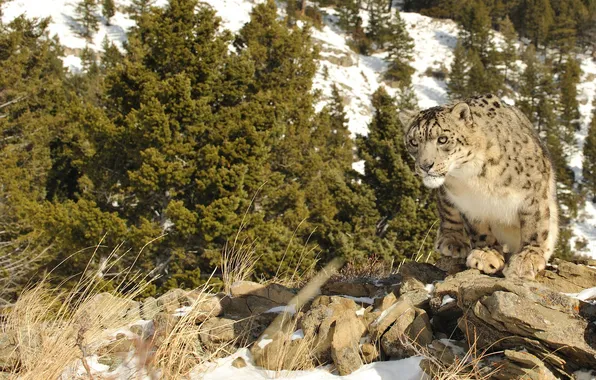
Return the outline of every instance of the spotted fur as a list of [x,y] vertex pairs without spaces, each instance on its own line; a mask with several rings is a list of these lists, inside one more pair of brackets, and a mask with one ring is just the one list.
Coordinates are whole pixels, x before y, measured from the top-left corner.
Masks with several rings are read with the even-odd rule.
[[540,140],[531,123],[519,109],[504,103],[493,94],[468,99],[457,104],[431,108],[420,112],[401,112],[400,118],[404,127],[405,145],[416,162],[415,170],[427,187],[437,188],[440,224],[435,248],[444,256],[467,257],[467,265],[490,274],[502,271],[506,277],[532,278],[545,267],[554,250],[558,234],[558,220],[554,172],[547,150]]

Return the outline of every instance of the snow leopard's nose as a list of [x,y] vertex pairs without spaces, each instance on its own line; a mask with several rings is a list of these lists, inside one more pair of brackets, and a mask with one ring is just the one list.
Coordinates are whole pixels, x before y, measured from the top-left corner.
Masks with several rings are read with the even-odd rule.
[[422,170],[428,173],[432,168],[434,166],[434,162],[423,162],[419,165]]

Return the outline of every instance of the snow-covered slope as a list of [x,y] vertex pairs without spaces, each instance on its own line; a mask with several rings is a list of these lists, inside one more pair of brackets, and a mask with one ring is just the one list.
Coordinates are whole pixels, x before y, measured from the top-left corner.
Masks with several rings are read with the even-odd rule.
[[[337,85],[344,97],[350,130],[353,136],[367,133],[367,125],[372,116],[371,94],[380,86],[385,86],[382,80],[382,73],[387,67],[384,53],[365,56],[354,53],[348,46],[345,33],[336,26],[337,14],[333,8],[322,8],[324,25],[320,30],[312,28],[312,36],[321,48],[320,66],[314,81],[314,88],[322,94],[318,108],[322,107],[330,97],[332,84]],[[448,102],[445,81],[427,73],[440,72],[450,67],[457,38],[458,28],[455,22],[448,20],[437,20],[414,13],[401,13],[415,44],[413,66],[415,70],[412,80],[420,108],[427,108]],[[125,14],[125,8],[130,5],[130,0],[115,0],[118,11],[111,21],[112,26],[106,26],[101,14],[96,15],[103,22],[90,43],[76,34],[77,25],[74,0],[13,0],[4,6],[3,21],[7,22],[22,13],[30,17],[52,17],[50,32],[57,35],[67,48],[67,55],[63,61],[73,72],[80,69],[79,51],[87,45],[94,50],[101,50],[101,43],[106,36],[120,46],[126,39],[127,30],[135,23]],[[581,130],[577,134],[577,144],[572,153],[570,164],[576,174],[576,179],[581,177],[582,156],[581,151],[592,113],[592,104],[596,91],[596,64],[589,56],[580,56],[582,76],[578,91],[581,115]],[[222,19],[224,27],[237,32],[249,18],[249,13],[253,6],[264,0],[202,0],[214,8]],[[596,257],[596,207],[588,201],[579,221],[574,224],[574,231],[577,237],[588,241],[586,254]],[[156,5],[164,5],[168,0],[156,0]],[[356,169],[363,170],[362,162],[354,164]],[[367,19],[366,11],[361,12],[365,24]],[[386,87],[389,93],[396,93],[391,87]]]

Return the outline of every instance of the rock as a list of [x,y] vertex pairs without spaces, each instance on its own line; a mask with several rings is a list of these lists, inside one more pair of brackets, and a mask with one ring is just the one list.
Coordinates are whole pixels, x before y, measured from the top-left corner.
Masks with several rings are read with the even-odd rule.
[[456,352],[456,351],[452,346],[444,344],[444,343],[438,340],[433,340],[429,346],[428,345],[428,350],[432,357],[436,359],[441,362],[443,366],[448,367],[452,366],[456,361],[457,359],[461,360],[466,350],[462,348],[460,352]]
[[98,358],[98,362],[101,364],[106,365],[109,367],[108,371],[113,371],[123,363],[126,357],[122,355],[114,354],[104,354]]
[[407,277],[402,283],[399,292],[400,296],[408,292],[416,290],[425,289],[425,284],[413,277]]
[[223,312],[223,308],[220,299],[221,296],[207,293],[202,290],[195,290],[188,292],[185,296],[192,308],[192,315],[199,323],[213,316],[220,316]]
[[106,292],[103,292],[95,295],[83,303],[80,307],[80,309],[85,311],[85,317],[93,319],[97,318],[100,321],[107,321],[104,323],[100,322],[100,324],[111,325],[116,322],[119,323],[126,321],[132,322],[141,319],[139,302],[130,299],[118,297]]
[[536,277],[536,281],[543,284],[552,289],[560,292],[569,293],[577,293],[586,288],[596,287],[596,269],[584,265],[580,265],[558,259],[554,259],[548,270],[542,272]]
[[525,380],[555,380],[558,378],[544,365],[545,364],[533,355],[527,352],[523,352],[508,350],[504,351],[505,360],[497,361],[492,365],[498,369],[492,378],[506,380],[514,379]]
[[459,321],[459,327],[466,334],[469,341],[477,341],[479,348],[509,349],[522,345],[531,353],[561,373],[573,372],[578,367],[591,367],[596,359],[596,314],[593,306],[566,296],[543,285],[532,281],[510,280],[475,274],[470,270],[458,274],[437,285],[434,294],[439,295],[455,292],[458,305],[465,312]]
[[396,331],[400,330],[405,331],[405,330],[413,320],[415,316],[415,310],[413,305],[406,299],[401,299],[394,304],[380,315],[374,322],[369,325],[369,331],[373,340],[378,340],[391,325],[398,325]]
[[231,365],[236,368],[243,368],[247,366],[246,362],[243,357],[238,357],[232,361]]
[[436,281],[440,281],[444,280],[446,276],[446,272],[442,270],[431,264],[426,263],[412,262],[405,262],[400,268],[399,273],[405,278],[411,277],[425,284],[431,284]]
[[172,289],[156,299],[157,306],[162,310],[168,313],[174,313],[176,310],[189,305],[188,299],[186,297],[187,292],[181,289]]
[[267,296],[267,292],[264,285],[255,282],[249,281],[235,281],[230,287],[230,295],[233,297],[238,297],[250,295],[265,297]]
[[127,354],[135,348],[135,343],[134,339],[129,339],[126,335],[122,334],[118,334],[115,340],[101,347],[98,351],[98,355],[115,354]]
[[381,345],[386,355],[396,358],[402,358],[411,356],[417,353],[414,347],[424,347],[432,342],[433,337],[428,316],[424,310],[415,308],[411,310],[415,313],[410,313],[406,318],[398,319],[385,334],[381,337]]
[[467,270],[466,262],[466,258],[455,258],[443,256],[436,261],[435,266],[446,273],[447,275],[451,275]]
[[362,364],[359,347],[360,339],[366,330],[364,324],[358,319],[354,313],[344,312],[337,318],[331,344],[331,356],[334,362],[340,376],[348,375],[358,369]]
[[364,343],[360,348],[360,352],[363,364],[368,364],[379,359],[379,354],[380,356],[379,349],[378,351],[377,346],[371,343]]
[[404,293],[400,295],[400,299],[406,299],[414,306],[420,308],[428,309],[429,307],[430,296],[427,291],[428,290],[424,289],[417,289]]
[[308,342],[301,339],[292,340],[290,337],[291,333],[282,330],[276,332],[271,336],[265,335],[252,346],[251,351],[256,365],[273,371],[292,370],[311,368],[314,366],[311,359],[308,354]]
[[377,310],[383,311],[387,310],[390,306],[397,302],[397,298],[395,294],[394,293],[390,293],[385,296],[381,298],[376,298],[374,304],[374,309]]
[[0,333],[0,370],[5,371],[10,371],[16,368],[20,360],[19,357],[19,353],[17,347],[17,342],[16,338],[13,333]]
[[279,304],[287,305],[297,295],[288,288],[282,285],[273,283],[266,286],[268,292],[268,296],[267,298]]
[[140,309],[140,313],[141,319],[148,320],[152,320],[156,314],[161,311],[156,299],[152,297],[148,297],[141,302]]
[[[304,333],[305,339],[312,341],[312,355],[314,359],[322,363],[331,361],[331,345],[338,319],[348,315],[356,317],[355,312],[358,308],[354,301],[341,297],[336,297],[324,298],[324,295],[319,302],[313,300],[313,306],[305,313],[300,322],[300,325]],[[329,304],[326,300],[333,300]]]
[[[354,311],[359,310],[359,306],[354,300],[347,298],[339,296],[329,296],[323,295],[315,298],[311,305],[311,309],[316,308],[322,306],[328,306],[334,304],[339,304],[348,309],[353,309]],[[333,306],[334,309],[338,306]]]
[[366,280],[361,279],[357,279],[349,282],[332,282],[324,286],[322,290],[323,294],[340,295],[345,295],[353,297],[373,297],[376,295],[380,288],[371,283]]
[[200,340],[206,348],[212,352],[230,345],[236,340],[237,336],[234,328],[237,321],[227,318],[213,317],[202,323],[199,335]]
[[271,309],[281,305],[273,301],[266,298],[255,296],[246,296],[246,303],[249,311],[251,315],[257,314],[264,313]]
[[231,285],[230,292],[232,297],[253,296],[264,298],[269,300],[279,305],[286,305],[294,298],[295,294],[288,288],[282,285],[273,283],[266,285],[248,281],[238,281]]
[[342,50],[330,47],[325,41],[320,41],[319,46],[321,46],[320,58],[333,64],[344,67],[350,67],[354,66],[354,60],[352,57],[353,53],[349,51]]
[[[454,301],[444,304],[441,298],[434,298],[430,300],[431,311],[433,316],[432,321],[432,328],[435,333],[443,333],[447,336],[458,340],[463,338],[463,334],[458,327],[458,320],[463,314],[462,309],[458,307],[457,302]],[[438,305],[433,305],[433,301],[438,301]]]
[[154,344],[159,347],[165,340],[169,335],[176,325],[181,317],[175,317],[170,313],[164,312],[160,312],[154,316],[153,321],[152,319],[154,329],[153,340],[152,338]]

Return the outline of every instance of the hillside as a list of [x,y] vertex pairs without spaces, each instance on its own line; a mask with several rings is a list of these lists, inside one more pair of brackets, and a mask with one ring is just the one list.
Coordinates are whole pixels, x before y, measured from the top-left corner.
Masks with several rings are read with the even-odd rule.
[[[395,94],[395,90],[385,85],[381,75],[387,69],[386,52],[367,56],[355,53],[348,45],[346,35],[337,25],[338,17],[334,8],[322,8],[324,25],[321,29],[312,28],[312,37],[321,48],[321,57],[314,83],[314,89],[322,91],[319,109],[331,98],[331,88],[333,84],[339,86],[346,107],[349,129],[354,137],[358,134],[365,135],[374,110],[371,101],[371,96],[379,86],[385,86],[390,94]],[[448,99],[445,74],[451,65],[459,29],[456,23],[450,20],[440,20],[414,13],[401,12],[401,16],[408,26],[408,31],[414,42],[414,58],[412,64],[415,70],[412,80],[419,107],[423,109],[447,103]],[[67,49],[63,65],[73,72],[81,71],[80,51],[87,46],[100,53],[102,42],[106,37],[120,47],[125,40],[127,31],[134,23],[123,10],[131,4],[129,0],[117,1],[117,11],[108,27],[103,22],[90,43],[75,32],[77,22],[73,2],[64,0],[47,1],[41,6],[34,0],[14,0],[5,5],[3,20],[8,21],[22,13],[30,17],[51,17],[50,32],[56,35]],[[576,183],[581,182],[582,152],[583,144],[591,118],[596,89],[596,64],[588,55],[578,55],[582,72],[577,96],[581,111],[580,130],[576,134],[577,145],[568,148],[570,155],[569,165],[575,173]],[[223,20],[223,27],[236,33],[249,19],[249,12],[258,1],[242,0],[206,0]],[[586,249],[580,254],[596,257],[596,207],[588,200],[580,209],[580,215],[573,225],[574,238],[587,241]],[[363,162],[357,162],[352,165],[361,173],[364,169]],[[361,16],[366,24],[367,12],[361,9]],[[154,5],[163,5],[167,1],[159,0]],[[284,16],[284,7],[280,6],[280,17]],[[514,97],[505,99],[510,103],[515,104]],[[497,33],[496,40],[502,43],[502,38]],[[519,60],[518,65],[523,68],[523,63]]]

